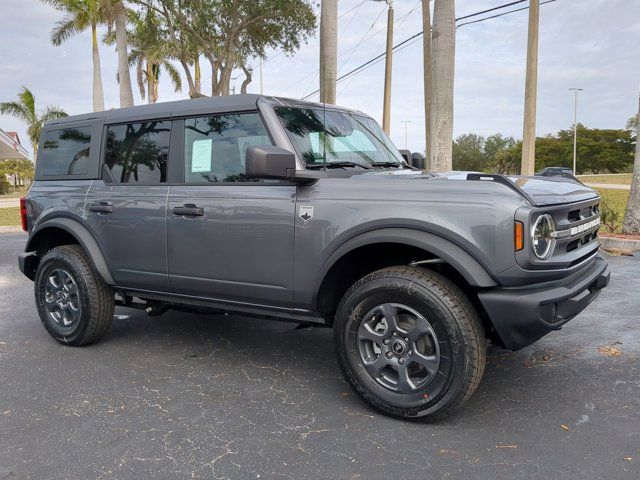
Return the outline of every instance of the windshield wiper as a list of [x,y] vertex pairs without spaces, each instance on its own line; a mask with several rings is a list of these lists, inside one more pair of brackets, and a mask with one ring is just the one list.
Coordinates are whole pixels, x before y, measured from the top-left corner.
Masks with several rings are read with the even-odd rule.
[[370,167],[366,165],[360,163],[347,161],[337,161],[333,162],[326,162],[326,164],[306,164],[307,168],[313,169],[320,168],[336,168],[355,167],[359,167],[365,169],[369,169]]
[[396,167],[405,168],[405,164],[401,162],[396,162],[389,161],[385,162],[376,162],[372,163],[372,166],[377,167]]

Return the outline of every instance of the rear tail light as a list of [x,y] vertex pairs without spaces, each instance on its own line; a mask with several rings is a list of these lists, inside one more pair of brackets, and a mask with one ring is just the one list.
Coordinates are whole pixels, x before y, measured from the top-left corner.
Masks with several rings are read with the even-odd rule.
[[27,198],[24,197],[20,198],[20,209],[21,223],[22,229],[26,232],[28,232],[28,221],[27,214],[26,199]]
[[514,224],[514,241],[515,251],[521,251],[524,247],[524,232],[523,223],[516,221]]

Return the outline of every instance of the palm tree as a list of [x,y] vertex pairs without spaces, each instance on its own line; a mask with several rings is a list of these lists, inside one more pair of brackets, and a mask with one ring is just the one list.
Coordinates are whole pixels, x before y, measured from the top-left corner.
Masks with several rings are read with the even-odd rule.
[[93,73],[93,111],[104,111],[104,96],[101,75],[101,68],[97,37],[97,25],[105,21],[104,0],[41,0],[51,5],[56,9],[65,13],[63,19],[58,22],[51,34],[51,42],[58,47],[72,36],[91,28],[92,38]]
[[447,171],[452,169],[453,102],[455,55],[455,0],[434,0],[434,8],[432,34],[432,56],[433,68],[432,72],[433,84],[433,97],[431,119],[431,138],[430,147],[431,153],[430,166],[432,171]]
[[118,70],[117,77],[119,88],[120,107],[126,107],[133,106],[133,95],[129,68],[128,47],[128,35],[126,30],[128,18],[132,11],[126,7],[124,0],[102,0],[103,7],[108,24],[109,30],[106,38],[112,37],[114,32],[118,62]]
[[0,103],[0,113],[10,115],[26,124],[27,126],[27,134],[32,145],[35,162],[42,127],[49,121],[68,116],[61,108],[54,106],[47,106],[40,110],[36,108],[35,98],[32,92],[24,86],[15,101],[4,102]]
[[144,16],[137,15],[133,30],[129,33],[129,40],[133,47],[129,59],[130,65],[135,65],[137,81],[142,99],[147,95],[149,103],[156,103],[158,99],[158,87],[161,69],[165,71],[169,76],[176,92],[181,91],[182,87],[181,77],[177,69],[168,59],[171,53],[171,44],[160,27],[160,21],[154,13],[148,10]]
[[639,105],[638,114],[635,119],[636,141],[635,157],[632,181],[630,195],[627,203],[627,207],[623,225],[623,233],[631,233],[640,234],[640,100]]

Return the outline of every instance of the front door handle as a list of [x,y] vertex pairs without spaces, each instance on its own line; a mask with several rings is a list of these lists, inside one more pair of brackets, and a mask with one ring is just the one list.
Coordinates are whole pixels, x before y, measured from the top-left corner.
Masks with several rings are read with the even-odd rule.
[[100,203],[94,204],[88,206],[88,210],[91,212],[102,213],[113,213],[114,209],[112,202],[102,201]]
[[204,216],[204,210],[202,207],[198,207],[194,204],[186,204],[181,207],[174,207],[172,211],[173,214],[179,216]]

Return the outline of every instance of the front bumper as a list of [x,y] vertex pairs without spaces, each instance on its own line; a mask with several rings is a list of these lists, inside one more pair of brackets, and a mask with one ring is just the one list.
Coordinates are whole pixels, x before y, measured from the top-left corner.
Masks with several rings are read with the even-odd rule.
[[567,278],[558,281],[518,288],[498,288],[480,292],[478,296],[505,348],[515,350],[529,345],[553,330],[557,330],[587,307],[609,283],[610,271],[606,261],[599,253],[592,264]]

